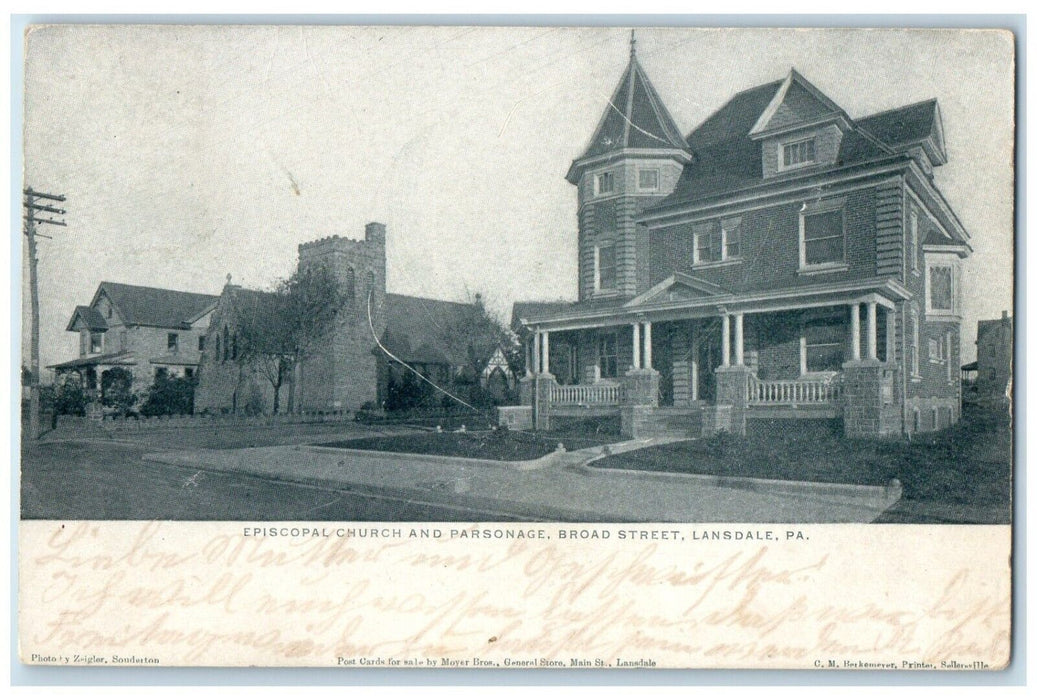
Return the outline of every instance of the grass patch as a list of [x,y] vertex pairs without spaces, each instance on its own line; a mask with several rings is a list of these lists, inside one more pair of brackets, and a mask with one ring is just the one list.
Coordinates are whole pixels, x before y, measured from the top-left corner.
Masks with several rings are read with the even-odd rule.
[[332,447],[401,453],[423,454],[503,461],[524,461],[540,458],[556,450],[559,443],[563,444],[568,451],[604,444],[605,440],[567,433],[552,433],[534,434],[501,430],[462,433],[450,432],[436,433],[432,432],[394,436],[374,437],[328,443],[323,443],[321,447]]
[[1011,431],[1007,416],[987,409],[969,407],[958,425],[942,431],[906,440],[849,440],[842,435],[841,421],[753,421],[744,437],[724,434],[701,440],[670,444],[613,456],[594,462],[596,467],[830,483],[885,485],[895,478],[903,484],[904,499],[995,508],[1009,514],[1011,499]]

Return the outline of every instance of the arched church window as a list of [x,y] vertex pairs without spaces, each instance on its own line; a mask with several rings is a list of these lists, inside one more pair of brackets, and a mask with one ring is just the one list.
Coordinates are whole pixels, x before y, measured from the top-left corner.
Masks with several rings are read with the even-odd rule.
[[344,291],[346,299],[351,300],[355,297],[355,270],[351,267],[347,267],[345,272]]

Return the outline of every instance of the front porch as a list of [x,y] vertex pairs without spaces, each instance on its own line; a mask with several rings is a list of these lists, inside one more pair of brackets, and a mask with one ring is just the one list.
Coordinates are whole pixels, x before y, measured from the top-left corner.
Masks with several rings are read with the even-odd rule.
[[714,314],[677,318],[645,314],[632,322],[553,330],[536,329],[526,345],[528,373],[521,383],[521,403],[529,408],[531,425],[542,430],[563,419],[621,415],[623,435],[635,437],[664,435],[694,437],[724,431],[743,434],[752,418],[844,419],[848,435],[887,434],[900,426],[895,404],[896,317],[894,304],[875,298],[844,304],[754,312],[713,307]]

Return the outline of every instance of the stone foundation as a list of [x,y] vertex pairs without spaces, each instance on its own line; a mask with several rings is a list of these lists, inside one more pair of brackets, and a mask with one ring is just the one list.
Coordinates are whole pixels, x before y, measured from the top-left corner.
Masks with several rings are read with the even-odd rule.
[[718,367],[715,372],[716,376],[716,405],[729,407],[730,415],[728,432],[740,435],[746,435],[746,421],[748,402],[749,378],[751,374],[751,369],[743,365],[725,367]]
[[519,406],[501,406],[497,408],[498,416],[498,424],[511,430],[531,430],[533,427],[533,407],[530,405],[523,405]]
[[886,437],[901,434],[901,421],[900,410],[894,400],[894,380],[897,367],[874,360],[865,360],[843,364],[844,431],[847,437]]

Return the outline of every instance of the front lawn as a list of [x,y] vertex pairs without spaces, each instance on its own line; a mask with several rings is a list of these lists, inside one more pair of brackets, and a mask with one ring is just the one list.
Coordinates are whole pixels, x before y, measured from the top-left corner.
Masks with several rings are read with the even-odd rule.
[[550,433],[534,434],[502,430],[471,432],[428,432],[395,436],[374,437],[328,443],[323,443],[321,447],[332,447],[402,453],[423,454],[503,461],[524,461],[540,458],[554,451],[561,442],[568,451],[604,444],[607,441],[569,433]]
[[592,463],[597,467],[816,482],[885,485],[895,478],[903,484],[903,500],[982,507],[1000,522],[1009,522],[1011,497],[1011,434],[1007,418],[984,409],[967,408],[963,420],[953,428],[907,440],[851,440],[842,436],[841,421],[753,421],[745,438],[723,434],[705,439],[665,445],[612,456]]

